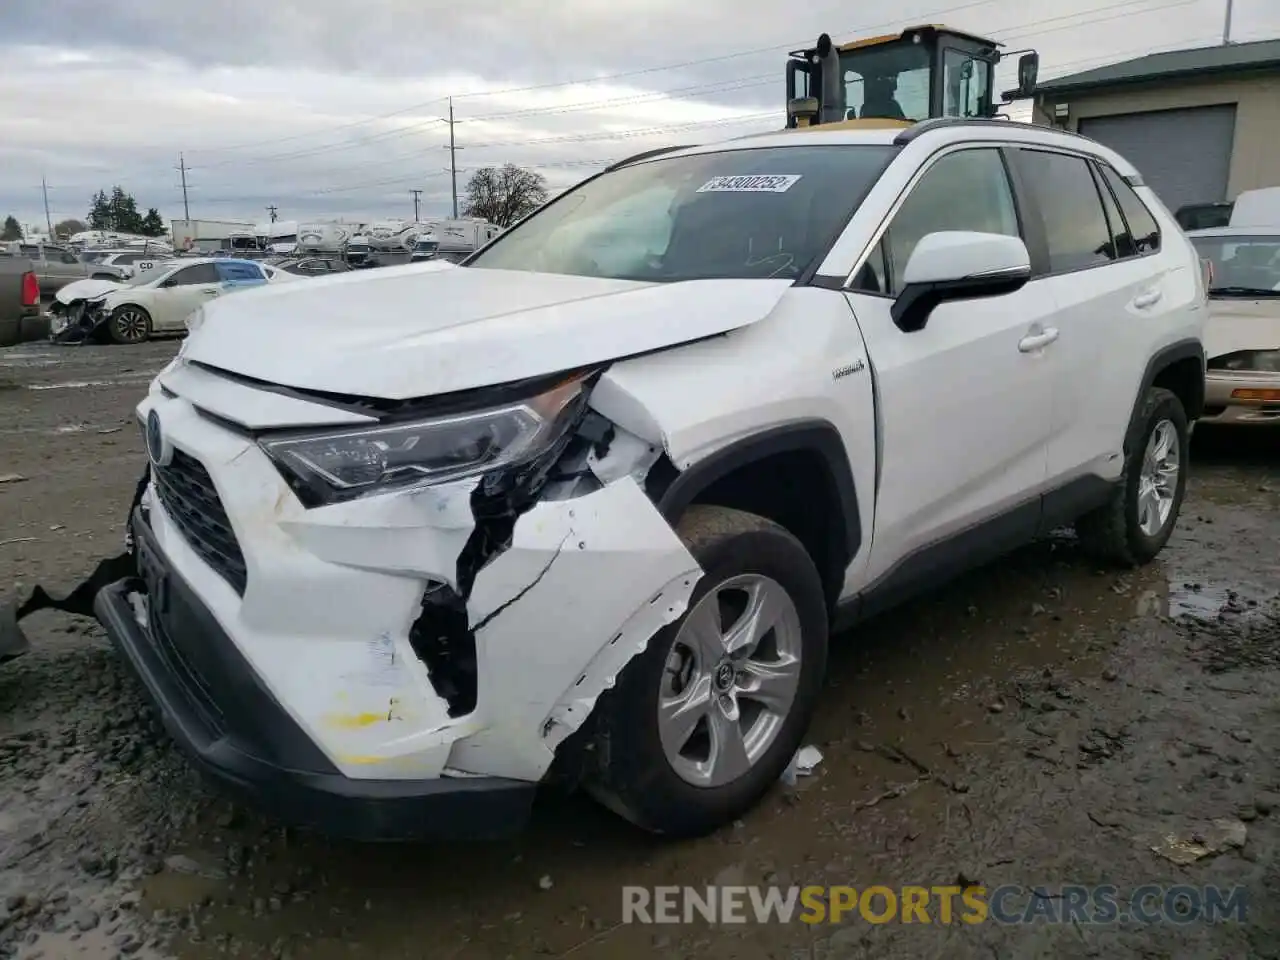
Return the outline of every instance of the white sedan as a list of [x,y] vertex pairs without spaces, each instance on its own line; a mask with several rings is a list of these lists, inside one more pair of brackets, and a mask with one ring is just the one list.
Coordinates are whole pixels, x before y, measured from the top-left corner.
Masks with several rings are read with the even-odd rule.
[[90,280],[67,285],[58,293],[50,335],[56,342],[77,342],[95,335],[102,335],[117,343],[138,343],[149,339],[152,334],[184,332],[186,319],[203,304],[215,298],[268,283],[295,281],[297,276],[254,261],[221,257],[157,261],[150,269],[140,262],[136,276],[123,284]]

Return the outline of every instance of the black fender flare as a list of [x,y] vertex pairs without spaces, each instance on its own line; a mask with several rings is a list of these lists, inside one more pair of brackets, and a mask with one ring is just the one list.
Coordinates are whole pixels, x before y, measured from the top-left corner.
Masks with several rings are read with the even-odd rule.
[[856,488],[846,448],[838,429],[826,419],[808,419],[771,428],[738,440],[698,461],[676,475],[657,499],[658,509],[673,528],[689,504],[714,483],[741,468],[779,454],[802,452],[816,454],[825,468],[832,495],[833,523],[844,532],[845,567],[857,553],[862,543],[861,521]]
[[[1155,353],[1148,361],[1134,402],[1128,427],[1125,435],[1124,450],[1126,457],[1131,451],[1131,444],[1140,425],[1138,419],[1145,396],[1159,374],[1173,364],[1183,360],[1196,359],[1200,366],[1202,383],[1200,396],[1203,402],[1204,391],[1203,383],[1207,362],[1202,340],[1196,338],[1185,338],[1166,346]],[[1188,418],[1193,422],[1197,419],[1202,411],[1187,410]]]

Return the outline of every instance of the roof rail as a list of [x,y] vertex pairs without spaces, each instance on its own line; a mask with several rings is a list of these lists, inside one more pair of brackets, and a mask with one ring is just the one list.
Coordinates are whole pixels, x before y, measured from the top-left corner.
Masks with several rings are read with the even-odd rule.
[[894,144],[902,146],[910,143],[919,137],[936,129],[978,125],[986,127],[993,125],[1025,129],[1029,124],[1018,121],[976,117],[948,117],[929,118],[916,123],[899,133],[894,139]]
[[611,172],[624,166],[671,152],[686,149],[693,145],[677,145],[647,150],[615,162],[604,168],[603,172]]
[[964,126],[998,127],[1025,130],[1030,127],[1037,130],[1096,143],[1098,142],[1087,135],[1053,126],[1043,126],[1014,120],[990,118],[938,117],[919,121],[901,132],[894,139],[894,144],[900,146],[908,144],[923,135],[937,129]]

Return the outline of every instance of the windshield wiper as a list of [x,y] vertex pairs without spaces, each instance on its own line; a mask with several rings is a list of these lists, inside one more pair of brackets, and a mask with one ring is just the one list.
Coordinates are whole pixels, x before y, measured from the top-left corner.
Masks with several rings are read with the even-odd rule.
[[1218,286],[1208,288],[1208,295],[1274,297],[1280,296],[1280,290],[1246,286]]

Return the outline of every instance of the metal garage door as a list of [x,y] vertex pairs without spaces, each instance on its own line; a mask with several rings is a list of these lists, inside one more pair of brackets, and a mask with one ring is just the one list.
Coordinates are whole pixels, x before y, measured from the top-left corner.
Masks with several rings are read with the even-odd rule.
[[1133,164],[1170,210],[1189,203],[1227,200],[1227,187],[1235,124],[1236,105],[1227,105],[1128,114],[1082,119],[1079,124],[1079,132],[1115,149]]

